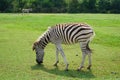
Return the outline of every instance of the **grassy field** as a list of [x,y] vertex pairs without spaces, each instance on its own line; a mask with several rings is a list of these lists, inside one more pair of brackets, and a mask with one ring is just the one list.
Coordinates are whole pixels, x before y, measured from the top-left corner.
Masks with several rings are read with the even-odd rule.
[[[0,80],[91,80],[102,80],[106,79],[111,80],[120,80],[120,14],[23,14],[25,15],[19,14],[0,14]],[[92,56],[93,65],[91,70],[90,71],[86,69],[88,61],[86,57],[85,67],[82,71],[78,72],[76,70],[80,64],[81,60],[81,52],[79,44],[69,45],[63,45],[64,51],[68,60],[69,64],[69,70],[68,72],[64,71],[65,66],[63,60],[61,56],[59,56],[60,60],[60,62],[58,65],[58,67],[54,67],[53,64],[55,61],[55,48],[53,44],[48,44],[48,45],[45,50],[45,54],[44,61],[43,65],[37,65],[35,61],[35,54],[32,50],[32,45],[35,40],[46,30],[48,26],[50,26],[54,25],[58,23],[68,23],[71,22],[84,22],[90,24],[94,29],[96,33],[96,35],[90,45],[93,50],[94,50]],[[78,56],[75,55],[78,54]]]

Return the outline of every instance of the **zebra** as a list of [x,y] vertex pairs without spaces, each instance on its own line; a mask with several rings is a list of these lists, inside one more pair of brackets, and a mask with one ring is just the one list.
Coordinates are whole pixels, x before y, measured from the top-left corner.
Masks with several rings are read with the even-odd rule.
[[31,9],[33,8],[27,8],[29,9],[22,9],[22,13],[28,13],[33,10]]
[[82,61],[80,65],[77,70],[79,71],[84,67],[84,63],[86,55],[88,55],[89,64],[87,68],[88,69],[90,69],[92,65],[91,62],[91,54],[92,52],[90,48],[89,47],[89,43],[95,34],[95,33],[91,27],[87,24],[83,23],[65,23],[67,24],[63,23],[65,24],[57,24],[54,26],[49,27],[47,31],[46,31],[34,42],[33,46],[32,50],[33,48],[33,52],[35,49],[36,55],[36,62],[39,64],[43,63],[44,51],[44,49],[49,42],[53,43],[54,45],[55,43],[56,49],[56,63],[55,61],[54,66],[58,66],[57,65],[59,62],[58,56],[59,52],[60,52],[64,60],[65,65],[66,65],[65,69],[67,72],[68,68],[69,65],[63,50],[61,44],[74,44],[79,42],[80,44],[81,49],[82,53]]

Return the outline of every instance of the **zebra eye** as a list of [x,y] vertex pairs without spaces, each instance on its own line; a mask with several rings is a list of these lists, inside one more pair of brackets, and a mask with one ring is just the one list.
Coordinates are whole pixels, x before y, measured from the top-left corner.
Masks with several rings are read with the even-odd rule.
[[38,54],[37,50],[36,53],[37,54]]

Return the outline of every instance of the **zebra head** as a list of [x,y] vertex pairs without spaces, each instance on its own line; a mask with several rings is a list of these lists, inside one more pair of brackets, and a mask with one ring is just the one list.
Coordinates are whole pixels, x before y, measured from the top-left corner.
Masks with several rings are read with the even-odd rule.
[[44,51],[45,50],[40,47],[38,42],[35,42],[33,45],[33,52],[35,49],[36,55],[36,62],[39,64],[43,63]]

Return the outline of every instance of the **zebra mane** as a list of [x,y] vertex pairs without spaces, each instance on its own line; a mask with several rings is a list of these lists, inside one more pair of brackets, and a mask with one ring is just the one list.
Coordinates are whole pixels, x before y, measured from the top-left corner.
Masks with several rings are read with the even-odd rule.
[[50,43],[49,36],[50,38],[49,34],[50,36],[51,27],[47,27],[49,28],[37,39],[35,43],[37,43],[37,46],[38,44],[41,48],[45,49],[44,48],[48,43],[49,41]]

